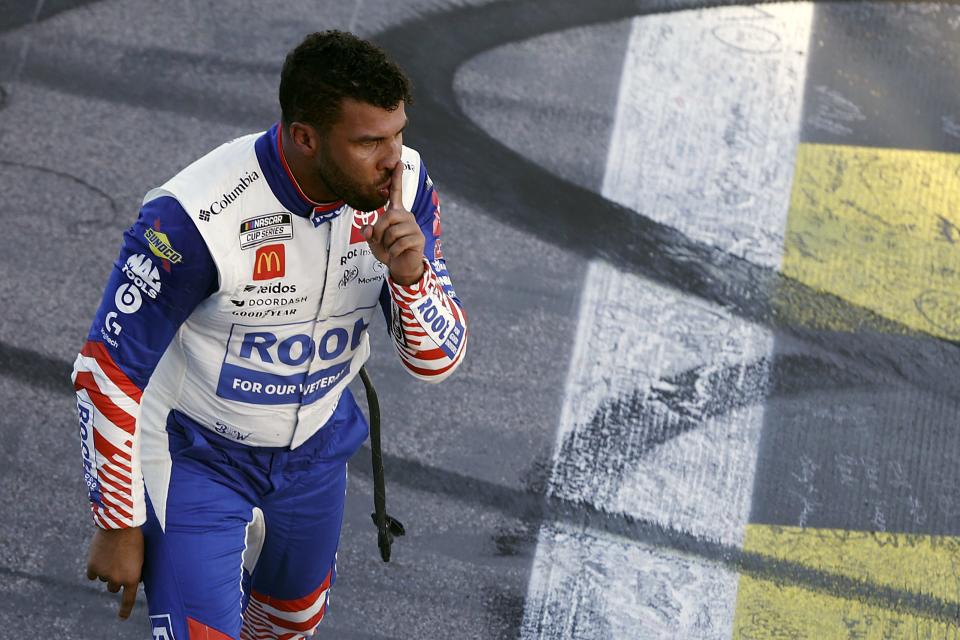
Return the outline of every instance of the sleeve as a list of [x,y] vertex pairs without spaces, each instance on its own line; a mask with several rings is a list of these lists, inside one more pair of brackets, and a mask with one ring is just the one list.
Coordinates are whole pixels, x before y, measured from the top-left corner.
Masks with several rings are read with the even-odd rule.
[[144,204],[134,225],[125,232],[121,248],[83,348],[74,363],[73,378],[79,416],[84,476],[95,524],[106,529],[140,526],[147,518],[136,428],[142,393],[160,359],[177,330],[194,308],[217,288],[217,269],[198,230],[176,199],[163,196]]
[[408,286],[396,284],[388,276],[381,299],[386,317],[389,309],[388,326],[399,356],[406,369],[416,378],[430,382],[440,382],[450,375],[459,365],[465,355],[467,340],[467,319],[462,304],[453,287],[441,248],[441,229],[439,196],[425,168],[421,163],[418,188],[412,211],[425,237],[424,255],[424,274],[419,281]]

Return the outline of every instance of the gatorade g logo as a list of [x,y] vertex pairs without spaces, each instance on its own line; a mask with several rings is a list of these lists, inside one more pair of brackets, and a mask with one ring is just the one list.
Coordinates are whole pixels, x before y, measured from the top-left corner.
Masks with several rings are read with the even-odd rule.
[[272,244],[260,248],[256,251],[254,267],[252,279],[255,281],[262,280],[267,280],[285,276],[285,247],[281,244]]
[[361,230],[363,226],[376,224],[380,216],[385,210],[381,208],[372,212],[362,212],[356,211],[353,218],[351,231],[350,244],[356,244],[365,241],[361,233]]

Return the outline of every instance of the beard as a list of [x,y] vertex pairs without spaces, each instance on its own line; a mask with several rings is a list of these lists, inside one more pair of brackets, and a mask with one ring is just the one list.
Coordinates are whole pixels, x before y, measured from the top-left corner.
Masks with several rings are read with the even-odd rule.
[[[388,198],[382,196],[376,188],[376,184],[367,185],[363,184],[349,176],[332,158],[324,145],[318,158],[318,169],[320,178],[331,192],[355,210],[362,212],[368,212],[376,210],[386,205]],[[377,182],[380,184],[389,179],[389,173]]]

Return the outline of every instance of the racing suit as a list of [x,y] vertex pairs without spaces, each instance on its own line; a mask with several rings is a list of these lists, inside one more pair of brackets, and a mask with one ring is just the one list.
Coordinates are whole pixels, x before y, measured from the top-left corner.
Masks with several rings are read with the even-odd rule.
[[358,212],[343,202],[321,205],[306,198],[284,160],[280,125],[221,145],[145,196],[138,220],[127,233],[86,341],[74,365],[85,480],[95,524],[105,529],[142,526],[145,543],[144,581],[155,638],[297,638],[311,634],[323,615],[333,580],[346,485],[346,462],[367,436],[367,423],[347,387],[369,355],[368,326],[380,306],[400,359],[413,376],[433,383],[448,377],[463,359],[467,343],[466,318],[449,278],[441,250],[439,198],[416,151],[402,148],[404,207],[413,213],[425,237],[424,276],[410,287],[393,283],[385,266],[376,260],[359,230],[383,212]]

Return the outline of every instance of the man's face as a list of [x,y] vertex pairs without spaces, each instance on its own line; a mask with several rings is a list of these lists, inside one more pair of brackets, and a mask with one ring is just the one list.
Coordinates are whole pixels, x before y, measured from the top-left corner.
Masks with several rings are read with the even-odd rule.
[[316,166],[320,178],[331,192],[358,211],[372,211],[384,206],[388,200],[391,174],[401,155],[402,133],[407,123],[403,101],[391,111],[349,98],[342,100],[339,120],[322,136],[319,151],[316,157]]

